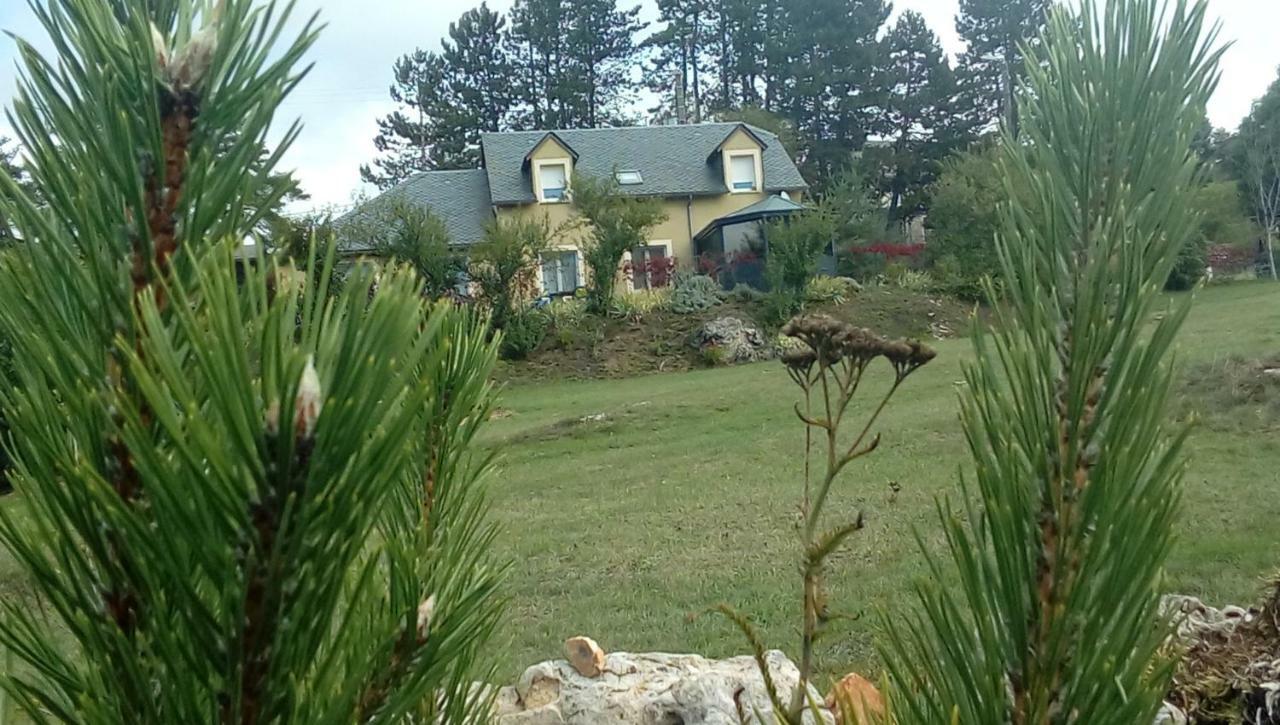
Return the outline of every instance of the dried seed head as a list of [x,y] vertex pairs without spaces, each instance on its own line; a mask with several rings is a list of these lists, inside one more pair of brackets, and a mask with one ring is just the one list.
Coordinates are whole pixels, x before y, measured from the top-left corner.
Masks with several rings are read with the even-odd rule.
[[801,372],[806,372],[812,368],[816,361],[816,356],[813,350],[806,346],[801,346],[787,350],[782,356],[782,361],[785,366],[793,370]]
[[314,366],[314,357],[309,355],[307,363],[300,380],[295,400],[295,432],[300,439],[308,439],[313,436],[317,420],[323,407],[323,403],[321,387],[317,372]]
[[884,354],[894,367],[899,377],[904,378],[936,357],[936,351],[916,339],[904,339],[886,343]]

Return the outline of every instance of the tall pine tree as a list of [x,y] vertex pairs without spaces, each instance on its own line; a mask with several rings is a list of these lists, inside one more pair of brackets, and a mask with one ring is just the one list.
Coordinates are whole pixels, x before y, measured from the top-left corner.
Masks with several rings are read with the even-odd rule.
[[623,122],[628,117],[627,107],[635,98],[638,84],[632,73],[638,51],[637,36],[647,25],[638,19],[640,8],[620,9],[615,0],[573,0],[567,3],[569,24],[566,37],[573,91],[569,126],[595,127]]
[[959,13],[956,18],[956,30],[969,47],[961,57],[962,79],[966,88],[967,112],[971,114],[971,123],[978,128],[986,128],[998,120],[1016,135],[1018,124],[1018,115],[1015,101],[1017,84],[1026,76],[1025,61],[1020,46],[1026,44],[1034,46],[1045,24],[1053,0],[961,0]]
[[443,59],[436,53],[419,49],[399,59],[394,66],[394,82],[390,90],[391,99],[401,106],[385,117],[377,120],[379,132],[374,139],[374,145],[380,156],[374,162],[361,166],[361,178],[383,190],[393,186],[416,172],[434,168],[433,147],[438,125],[430,114],[438,104],[437,98],[444,81],[445,69]]
[[798,0],[782,8],[783,20],[768,34],[774,43],[782,43],[769,60],[770,79],[765,97],[790,119],[806,144],[801,151],[806,169],[819,186],[845,168],[869,135],[879,132],[884,95],[879,78],[884,46],[878,37],[890,11],[888,0]]
[[666,26],[646,39],[644,46],[653,50],[645,84],[659,97],[659,105],[652,111],[662,120],[672,119],[678,122],[701,122],[705,116],[707,101],[715,91],[716,73],[719,69],[722,86],[724,82],[724,64],[715,62],[716,43],[724,40],[722,22],[717,12],[724,2],[716,3],[711,0],[658,0],[659,18]]
[[505,19],[482,3],[479,7],[468,11],[450,26],[440,53],[418,50],[396,62],[392,98],[403,107],[380,120],[375,145],[382,157],[361,169],[364,180],[386,189],[417,171],[473,167],[478,161],[479,137],[482,132],[505,130],[511,126],[518,96]]
[[956,92],[955,79],[936,36],[919,13],[907,10],[899,18],[885,39],[887,66],[882,77],[886,94],[883,119],[887,144],[866,152],[866,158],[874,164],[876,187],[889,200],[888,217],[890,222],[907,220],[923,212],[927,206],[928,190],[939,174],[942,159],[954,150],[960,141],[949,122],[952,101]]
[[511,56],[516,67],[525,125],[532,128],[562,128],[569,125],[565,120],[570,102],[570,90],[567,50],[561,28],[566,22],[566,3],[562,0],[517,0],[511,11]]

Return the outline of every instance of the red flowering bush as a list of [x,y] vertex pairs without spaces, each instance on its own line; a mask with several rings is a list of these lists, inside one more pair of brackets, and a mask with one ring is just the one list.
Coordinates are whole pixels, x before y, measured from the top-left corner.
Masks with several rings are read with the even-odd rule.
[[661,288],[669,285],[677,267],[677,261],[675,257],[662,257],[658,258],[649,258],[642,262],[638,263],[631,261],[626,262],[623,266],[623,272],[630,281],[634,282],[638,276],[648,281],[647,288]]
[[1231,244],[1213,244],[1208,246],[1206,256],[1207,265],[1213,269],[1216,274],[1232,274],[1245,271],[1254,264],[1256,255],[1251,248]]

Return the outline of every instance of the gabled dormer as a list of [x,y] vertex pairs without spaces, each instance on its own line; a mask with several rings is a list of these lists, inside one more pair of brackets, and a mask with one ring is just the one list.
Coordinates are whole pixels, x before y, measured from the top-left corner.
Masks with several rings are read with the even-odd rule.
[[728,133],[708,159],[713,164],[719,160],[726,189],[730,194],[758,193],[764,190],[763,165],[763,154],[767,146],[761,137],[744,124],[738,124]]
[[568,201],[568,192],[574,168],[578,158],[578,153],[558,135],[553,132],[548,132],[534,146],[525,157],[524,164],[529,176],[536,199],[540,203],[563,203]]

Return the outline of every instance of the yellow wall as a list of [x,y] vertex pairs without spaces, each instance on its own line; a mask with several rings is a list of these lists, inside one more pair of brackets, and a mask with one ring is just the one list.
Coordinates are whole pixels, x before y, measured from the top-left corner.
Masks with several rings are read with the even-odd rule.
[[[693,269],[695,256],[692,238],[713,221],[763,200],[768,195],[762,192],[730,193],[727,187],[720,195],[664,198],[661,204],[668,217],[655,226],[648,235],[651,242],[669,242],[669,254],[675,257],[680,268]],[[575,216],[571,202],[537,203],[496,207],[498,218],[530,220],[545,219],[553,233],[552,246],[561,249],[576,248],[586,230],[574,224]],[[569,152],[553,139],[549,138],[542,141],[530,155],[533,169],[538,161],[570,157]],[[728,137],[721,148],[725,151],[760,150],[758,142],[740,128]],[[800,194],[793,192],[789,194],[796,203],[801,201]],[[579,268],[579,280],[586,280],[585,269]],[[757,178],[762,179],[762,170],[758,165]],[[728,154],[722,154],[722,160],[727,163]]]
[[[694,256],[692,238],[714,220],[737,211],[764,199],[767,195],[763,193],[726,194],[721,195],[663,199],[662,206],[668,217],[649,232],[650,241],[671,241],[671,254],[675,256],[682,267],[690,267]],[[580,228],[569,230],[575,215],[571,203],[549,203],[497,207],[498,218],[525,219],[546,219],[554,234],[552,245],[565,248],[576,247],[584,231]],[[790,192],[791,199],[799,203],[802,199],[800,193]]]
[[760,145],[752,136],[742,129],[738,128],[722,143],[721,148],[724,150],[740,150],[761,149]]

